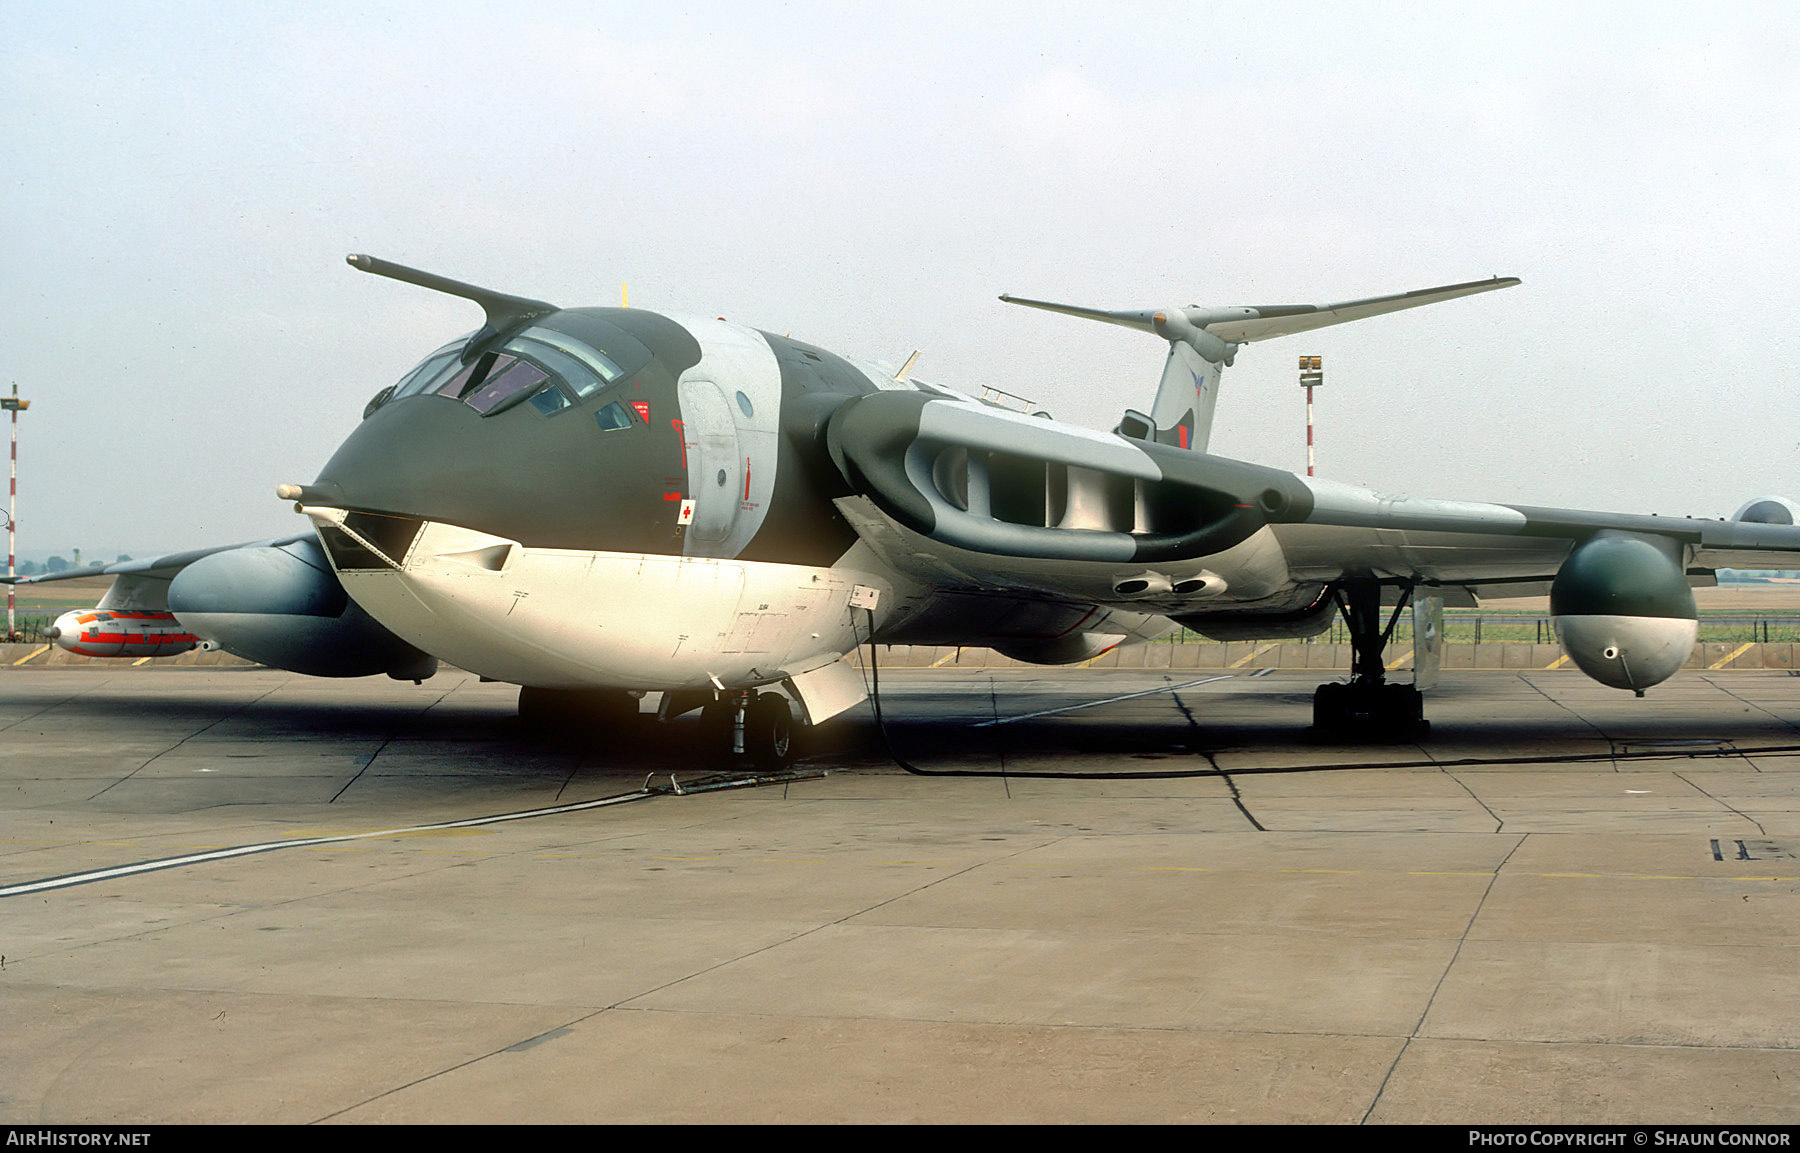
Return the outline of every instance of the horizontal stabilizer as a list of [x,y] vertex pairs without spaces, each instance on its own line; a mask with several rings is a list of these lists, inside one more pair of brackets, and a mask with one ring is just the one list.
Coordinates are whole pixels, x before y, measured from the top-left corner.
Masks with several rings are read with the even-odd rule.
[[1182,314],[1190,325],[1206,330],[1226,343],[1237,344],[1283,336],[1489,291],[1519,285],[1520,279],[1511,276],[1323,305],[1276,305],[1110,311],[1002,295],[1001,301],[1132,328],[1168,338],[1177,336],[1170,324],[1170,314]]
[[1154,320],[1157,310],[1112,311],[1017,297],[1007,294],[1000,294],[999,299],[1005,302],[1081,318],[1095,320],[1155,333]]
[[1169,354],[1152,408],[1150,440],[1204,452],[1209,440],[1221,372],[1232,363],[1240,344],[1311,330],[1520,284],[1517,278],[1498,278],[1323,305],[1278,305],[1114,311],[1001,295],[1001,301],[1140,330],[1169,341]]

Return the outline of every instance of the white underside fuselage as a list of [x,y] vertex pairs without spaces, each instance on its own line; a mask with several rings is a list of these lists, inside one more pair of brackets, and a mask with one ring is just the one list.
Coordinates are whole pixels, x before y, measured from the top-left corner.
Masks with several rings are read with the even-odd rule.
[[[460,527],[427,521],[396,568],[338,569],[343,587],[373,618],[410,643],[448,663],[494,680],[548,688],[616,687],[656,691],[772,683],[831,663],[869,636],[868,616],[849,602],[859,585],[887,600],[893,592],[893,578],[879,572],[724,559],[532,548]],[[306,511],[320,524],[341,524],[339,510],[310,508]]]

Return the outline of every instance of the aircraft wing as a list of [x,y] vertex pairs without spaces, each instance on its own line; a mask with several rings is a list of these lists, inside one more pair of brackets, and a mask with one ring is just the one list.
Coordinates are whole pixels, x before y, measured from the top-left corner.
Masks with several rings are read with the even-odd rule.
[[1610,513],[1394,496],[1168,446],[1059,425],[1043,419],[911,393],[889,392],[860,398],[835,414],[826,433],[833,459],[857,495],[839,501],[840,509],[869,546],[899,569],[944,588],[1023,592],[1170,615],[1248,608],[1289,611],[1330,583],[1355,576],[1441,588],[1452,605],[1490,596],[1541,593],[1577,544],[1602,533],[1634,534],[1666,541],[1693,583],[1710,583],[1712,569],[1800,568],[1800,526]]
[[167,608],[166,596],[169,583],[187,566],[204,557],[244,548],[267,547],[277,548],[311,538],[315,535],[309,531],[271,540],[213,547],[166,554],[159,557],[66,569],[51,573],[13,577],[0,576],[0,583],[30,585],[105,575],[115,576],[115,581],[97,608],[162,610]]

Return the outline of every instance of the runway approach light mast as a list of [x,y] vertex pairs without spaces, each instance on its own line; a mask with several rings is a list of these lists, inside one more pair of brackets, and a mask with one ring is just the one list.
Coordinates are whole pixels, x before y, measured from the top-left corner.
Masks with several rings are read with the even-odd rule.
[[1323,383],[1322,356],[1299,356],[1299,382],[1306,392],[1306,430],[1307,476],[1311,478],[1314,474],[1314,422],[1313,389]]
[[[0,410],[10,413],[11,433],[11,444],[9,474],[9,495],[7,513],[7,527],[9,540],[8,557],[8,577],[16,576],[16,546],[17,434],[19,413],[29,408],[29,402],[18,399],[18,385],[14,382],[11,397],[0,397]],[[14,586],[9,582],[7,592],[7,641],[17,641]]]

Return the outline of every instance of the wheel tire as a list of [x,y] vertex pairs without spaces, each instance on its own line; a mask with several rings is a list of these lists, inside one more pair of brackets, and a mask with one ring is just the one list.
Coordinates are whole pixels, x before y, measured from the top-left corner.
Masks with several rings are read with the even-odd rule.
[[1336,731],[1345,727],[1347,720],[1349,686],[1341,682],[1328,682],[1318,686],[1315,692],[1313,706],[1313,723],[1315,728],[1324,731]]
[[770,770],[785,767],[793,760],[795,735],[792,710],[786,698],[778,693],[765,693],[758,696],[749,709],[746,719],[746,746],[752,761],[759,769]]
[[1416,730],[1423,722],[1423,695],[1415,686],[1407,684],[1392,684],[1384,686],[1381,704],[1383,726],[1399,733],[1408,733]]

